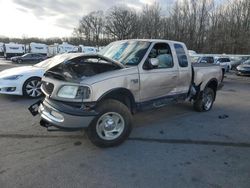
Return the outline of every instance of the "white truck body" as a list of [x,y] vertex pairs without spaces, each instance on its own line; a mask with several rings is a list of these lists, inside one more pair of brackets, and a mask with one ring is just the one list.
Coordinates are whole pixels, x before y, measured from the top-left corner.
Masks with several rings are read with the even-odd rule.
[[27,52],[34,53],[44,54],[46,55],[48,51],[48,46],[45,44],[39,43],[35,43],[33,42],[29,44],[29,51]]
[[58,52],[59,54],[73,52],[77,52],[78,51],[78,47],[67,43],[68,42],[64,42],[58,46]]
[[54,56],[58,54],[73,52],[78,52],[78,47],[67,43],[65,42],[61,43],[63,44],[58,44],[56,43],[52,45],[49,45],[48,48],[48,54],[47,54],[49,57]]
[[89,46],[79,45],[79,52],[86,53],[97,53],[97,48],[93,47],[94,46]]
[[14,56],[19,56],[25,53],[25,45],[16,43],[7,43],[9,44],[4,44],[4,56],[6,59]]
[[4,54],[4,43],[0,43],[0,56],[3,56]]
[[51,57],[57,55],[58,53],[58,48],[59,44],[55,43],[56,44],[50,45],[49,44],[48,49],[47,56]]

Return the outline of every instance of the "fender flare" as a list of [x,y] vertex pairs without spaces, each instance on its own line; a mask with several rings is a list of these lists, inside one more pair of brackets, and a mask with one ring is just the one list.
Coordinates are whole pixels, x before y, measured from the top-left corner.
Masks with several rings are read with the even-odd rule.
[[[105,99],[115,99],[121,102],[127,106],[131,111],[133,114],[136,110],[136,104],[134,96],[130,90],[126,88],[115,88],[108,91],[101,95],[97,101],[97,103],[99,103]],[[127,98],[130,101],[126,101]],[[125,101],[123,100],[121,99],[125,99]],[[125,96],[125,98],[122,97]]]

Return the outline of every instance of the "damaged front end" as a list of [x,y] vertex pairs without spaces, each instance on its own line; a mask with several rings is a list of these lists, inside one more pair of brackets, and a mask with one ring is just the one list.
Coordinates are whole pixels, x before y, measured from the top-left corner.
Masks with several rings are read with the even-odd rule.
[[41,117],[40,125],[49,129],[50,127],[54,127],[59,128],[65,130],[77,130],[86,128],[91,122],[98,113],[93,109],[94,103],[90,104],[81,104],[81,107],[72,105],[73,104],[66,104],[63,102],[58,101],[47,98],[46,97],[43,101],[39,101],[30,106],[29,109],[32,115],[37,115],[38,113],[42,116]]
[[53,67],[48,69],[44,75],[41,88],[44,94],[46,95],[45,99],[38,101],[29,107],[29,110],[33,116],[40,114],[41,118],[40,125],[47,128],[50,131],[52,127],[66,130],[77,130],[87,128],[98,113],[94,110],[95,102],[86,102],[90,100],[91,90],[90,86],[80,84],[86,78],[109,71],[120,69],[123,67],[99,55],[79,55],[78,57],[68,58],[61,63],[56,65]]

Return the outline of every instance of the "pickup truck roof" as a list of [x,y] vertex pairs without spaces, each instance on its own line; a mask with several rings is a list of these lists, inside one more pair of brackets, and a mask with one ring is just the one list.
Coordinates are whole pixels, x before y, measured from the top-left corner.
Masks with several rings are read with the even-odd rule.
[[124,41],[140,41],[153,42],[158,43],[165,42],[170,44],[170,43],[185,45],[184,43],[177,41],[170,40],[158,39],[129,39],[127,40],[121,40],[121,42]]

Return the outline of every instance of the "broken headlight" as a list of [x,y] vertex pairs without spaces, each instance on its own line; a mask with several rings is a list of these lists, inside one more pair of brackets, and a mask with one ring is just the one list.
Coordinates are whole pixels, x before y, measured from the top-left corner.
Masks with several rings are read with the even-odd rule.
[[57,95],[62,98],[75,99],[88,99],[90,96],[90,88],[86,86],[66,86],[68,85],[61,87],[60,90],[59,90]]

